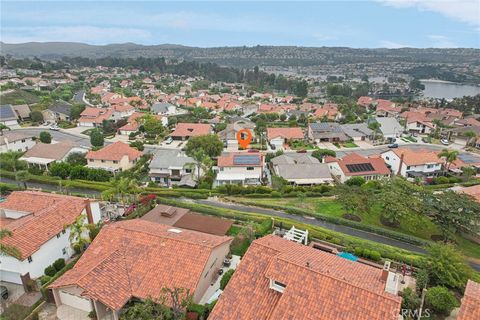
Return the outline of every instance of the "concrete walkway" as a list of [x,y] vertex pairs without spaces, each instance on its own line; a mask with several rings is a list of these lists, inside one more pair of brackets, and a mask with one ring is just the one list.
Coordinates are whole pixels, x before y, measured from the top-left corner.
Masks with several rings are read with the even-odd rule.
[[57,315],[58,320],[91,320],[88,316],[88,312],[78,309],[72,307],[67,305],[62,305],[57,308],[56,316]]

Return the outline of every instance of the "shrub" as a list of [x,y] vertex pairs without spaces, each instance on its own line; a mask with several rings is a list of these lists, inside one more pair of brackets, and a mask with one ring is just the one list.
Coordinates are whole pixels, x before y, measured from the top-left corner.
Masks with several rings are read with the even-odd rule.
[[354,250],[354,254],[359,257],[362,257],[364,252],[363,248],[359,247],[356,247]]
[[421,269],[417,271],[416,278],[416,286],[417,292],[421,292],[422,289],[427,287],[429,278],[427,270],[423,269]]
[[282,197],[281,196],[281,193],[277,191],[272,191],[271,193],[271,197],[278,198]]
[[379,252],[375,251],[371,251],[370,254],[369,258],[374,261],[380,261],[381,259],[381,254]]
[[47,275],[44,275],[40,277],[40,282],[42,286],[48,282],[52,279],[52,277]]
[[199,315],[204,315],[206,312],[207,307],[206,306],[194,303],[191,303],[187,308],[187,312],[194,312],[198,314]]
[[452,310],[457,306],[457,301],[452,293],[445,287],[437,286],[438,287],[433,287],[428,290],[426,294],[425,299],[427,306],[431,308],[436,314],[445,315],[449,315]]
[[45,131],[41,131],[43,132],[40,132],[39,138],[42,143],[50,144],[52,140],[52,137],[50,133]]
[[353,177],[349,179],[345,182],[346,185],[351,186],[362,186],[366,182],[364,178],[359,176],[355,177]]
[[73,245],[73,249],[77,255],[78,254],[81,253],[81,247],[78,243]]
[[104,144],[104,137],[102,133],[99,129],[95,129],[91,131],[90,136],[90,141],[92,145],[93,146],[98,147],[102,147]]
[[231,278],[235,270],[231,269],[226,272],[225,273],[222,277],[220,281],[220,289],[223,290],[224,290]]
[[402,303],[401,308],[405,310],[415,310],[419,307],[420,303],[420,300],[415,291],[413,290],[409,287],[406,287],[401,293],[402,298]]
[[49,265],[51,266],[46,267],[44,271],[45,275],[52,277],[57,273],[57,271],[53,265]]
[[435,178],[432,180],[433,184],[445,184],[449,183],[449,178],[442,176]]
[[56,260],[53,264],[54,267],[57,272],[64,268],[66,264],[65,263],[65,259],[61,258],[60,258]]

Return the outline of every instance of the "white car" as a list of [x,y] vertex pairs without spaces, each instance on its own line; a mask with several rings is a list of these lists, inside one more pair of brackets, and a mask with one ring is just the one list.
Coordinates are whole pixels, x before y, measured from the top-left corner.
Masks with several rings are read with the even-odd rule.
[[58,131],[61,129],[58,127],[59,126],[55,124],[51,126],[50,127],[49,129],[54,131]]
[[165,141],[167,145],[168,143],[168,145],[172,143],[173,142],[173,138],[171,137],[167,138]]
[[444,145],[449,145],[450,144],[448,140],[446,139],[441,139],[440,142]]

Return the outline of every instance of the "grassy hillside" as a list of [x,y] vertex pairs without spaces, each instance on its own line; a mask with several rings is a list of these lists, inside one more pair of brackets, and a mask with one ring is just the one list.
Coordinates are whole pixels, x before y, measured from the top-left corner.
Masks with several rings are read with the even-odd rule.
[[39,97],[34,94],[31,93],[23,90],[15,90],[15,91],[0,95],[0,101],[2,105],[5,104],[13,104],[11,105],[19,104],[18,102],[22,101],[20,104],[32,104],[37,103],[40,101]]

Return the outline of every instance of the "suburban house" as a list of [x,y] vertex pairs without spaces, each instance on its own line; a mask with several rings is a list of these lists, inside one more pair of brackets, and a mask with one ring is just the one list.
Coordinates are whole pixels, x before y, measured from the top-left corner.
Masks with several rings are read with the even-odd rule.
[[3,124],[11,129],[16,129],[20,127],[18,123],[18,116],[11,105],[0,105],[0,124]]
[[340,126],[343,132],[354,141],[359,141],[372,140],[373,136],[373,130],[369,129],[367,124],[365,123],[360,123],[356,124],[344,124]]
[[344,133],[339,123],[328,122],[326,123],[313,123],[309,124],[308,131],[308,138],[316,143],[327,142],[339,142],[348,141],[349,137]]
[[391,175],[390,169],[387,166],[382,158],[378,157],[364,157],[356,153],[350,153],[339,159],[330,156],[326,157],[325,161],[328,165],[332,174],[336,180],[342,183],[353,177],[363,177],[366,181],[387,178]]
[[149,165],[149,176],[151,180],[164,186],[180,185],[194,187],[196,184],[196,177],[198,174],[198,168],[196,168],[194,159],[188,156],[183,152],[179,150],[170,150],[164,149],[162,150],[157,150],[152,159]]
[[[118,129],[118,133],[121,135],[125,135],[128,136],[129,134],[137,132],[140,126],[144,121],[143,122],[142,116],[145,116],[145,113],[139,112],[135,112],[128,117],[127,122],[126,124]],[[152,116],[161,122],[163,126],[167,126],[168,124],[168,118],[163,116],[157,115]]]
[[24,121],[25,120],[30,119],[30,115],[31,111],[30,107],[26,104],[22,104],[24,105],[16,105],[12,106],[12,107],[20,120]]
[[49,120],[60,121],[70,121],[71,119],[71,111],[72,105],[69,103],[62,100],[58,101],[57,101],[46,110],[44,112],[44,118]]
[[191,137],[212,134],[212,128],[210,124],[190,123],[178,123],[174,131],[169,135],[175,140],[179,140],[186,141]]
[[32,165],[36,166],[43,167],[48,171],[48,167],[51,163],[63,161],[72,153],[86,153],[87,149],[83,147],[75,145],[72,141],[63,141],[62,142],[47,144],[41,143],[37,143],[24,153],[20,159],[26,161],[29,166]]
[[0,135],[0,153],[11,151],[25,152],[30,149],[36,144],[36,140],[34,139],[34,135],[25,133],[21,131],[8,131]]
[[78,126],[89,127],[97,127],[102,126],[103,121],[112,119],[113,114],[113,110],[110,108],[103,108],[87,107],[80,115],[78,122]]
[[381,99],[377,99],[375,102],[376,106],[376,110],[375,113],[377,117],[395,117],[399,115],[401,113],[402,109],[393,102],[388,100]]
[[396,119],[392,117],[378,117],[368,122],[369,124],[372,122],[376,122],[380,124],[380,128],[379,129],[382,135],[385,139],[389,139],[394,140],[400,137],[401,135],[405,130],[403,126]]
[[359,105],[364,107],[368,109],[369,108],[374,105],[375,100],[373,98],[366,96],[362,96],[358,98],[357,103]]
[[316,158],[304,153],[288,153],[276,157],[271,160],[272,167],[275,174],[283,178],[294,185],[306,185],[329,184],[333,183],[334,179],[332,178],[328,164],[322,163]]
[[304,140],[305,137],[302,128],[298,127],[294,127],[290,128],[266,128],[267,134],[267,138],[270,145],[274,150],[283,150],[285,145],[288,145],[289,142],[293,140]]
[[[213,235],[174,227],[140,219],[118,222],[104,226],[92,243],[73,268],[60,277],[49,287],[58,308],[79,309],[87,312],[94,311],[98,319],[110,318],[117,320],[122,309],[129,301],[134,300],[160,297],[163,288],[183,288],[189,290],[195,303],[199,303],[215,277],[229,251],[230,237]],[[171,301],[167,298],[165,305],[171,305]]]
[[432,120],[422,113],[418,112],[410,111],[406,111],[400,116],[405,120],[406,130],[412,133],[423,134],[428,134],[432,132],[435,128],[434,124],[433,124]]
[[12,232],[12,236],[8,236],[2,239],[2,245],[14,246],[20,253],[20,257],[0,256],[1,265],[0,272],[2,281],[26,285],[30,279],[38,278],[44,274],[44,269],[60,258],[69,259],[74,252],[69,241],[70,229],[69,225],[75,222],[78,217],[82,215],[86,216],[85,223],[97,223],[101,218],[99,203],[83,198],[32,191],[13,191],[0,205],[0,219],[2,227]]
[[129,104],[116,104],[111,107],[113,111],[112,116],[112,120],[117,121],[121,119],[126,118],[132,115],[135,111],[135,107],[134,107]]
[[349,260],[327,252],[273,235],[268,235],[253,242],[242,259],[233,276],[209,316],[209,320],[223,320],[232,318],[246,320],[269,319],[303,319],[336,320],[350,319],[363,320],[399,320],[402,298],[398,296],[395,286],[397,275],[386,266],[382,269]]
[[127,170],[134,166],[143,153],[123,142],[119,141],[108,145],[97,151],[89,151],[86,155],[87,163],[87,167],[104,169],[113,172],[117,172]]
[[217,185],[233,184],[250,185],[260,185],[263,177],[264,157],[259,153],[229,153],[218,157],[217,172],[215,183]]
[[326,119],[332,121],[334,121],[340,119],[341,115],[339,111],[338,105],[333,103],[327,103],[322,106],[317,108],[313,114],[314,117],[318,119]]
[[407,148],[400,148],[396,149],[392,149],[382,153],[381,156],[391,169],[392,173],[409,178],[431,178],[437,176],[441,171],[444,160],[438,158],[437,153],[429,150],[415,150]]
[[[225,129],[219,132],[218,131],[218,135],[223,142],[227,149],[231,149],[238,150],[238,141],[236,137],[237,133],[241,130],[245,129],[249,130],[253,139],[255,136],[255,123],[245,118],[238,117],[230,120]],[[242,133],[242,139],[244,139],[248,136],[244,133]]]
[[480,135],[480,126],[461,126],[463,127],[459,127],[451,129],[446,130],[447,137],[448,139],[456,144],[467,146],[465,145],[469,144],[473,144],[472,138],[468,137],[468,132],[474,132],[478,138]]
[[176,106],[173,105],[169,103],[163,102],[158,102],[154,104],[150,107],[150,108],[153,113],[161,115],[171,115],[176,114]]
[[461,305],[456,320],[473,320],[480,319],[480,284],[468,279],[463,298],[461,300]]
[[165,225],[170,225],[178,228],[191,230],[211,234],[222,236],[227,233],[234,221],[196,213],[184,208],[176,207],[160,204],[158,205],[141,217],[141,219]]

